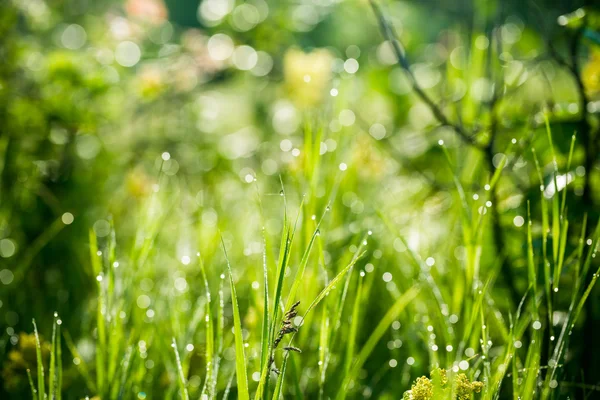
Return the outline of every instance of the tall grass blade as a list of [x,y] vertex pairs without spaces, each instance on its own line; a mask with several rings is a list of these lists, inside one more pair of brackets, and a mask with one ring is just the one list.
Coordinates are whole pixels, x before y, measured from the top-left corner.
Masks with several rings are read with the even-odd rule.
[[97,308],[96,312],[97,332],[96,361],[96,386],[101,396],[105,396],[106,372],[106,363],[105,359],[106,353],[106,323],[104,314],[106,305],[105,295],[104,291],[101,259],[98,252],[97,239],[92,228],[89,233],[90,249],[90,254],[93,273],[96,279],[97,293]]
[[125,392],[128,378],[130,375],[131,365],[131,361],[133,353],[133,347],[129,346],[126,351],[122,363],[120,383],[119,387],[118,400],[122,400]]
[[27,374],[28,380],[30,387],[32,395],[32,399],[38,399],[37,392],[35,388],[34,383],[32,378],[30,369],[29,368],[26,370]]
[[172,346],[175,354],[176,364],[178,372],[178,383],[180,390],[180,394],[183,400],[189,400],[189,395],[187,390],[187,386],[185,377],[181,361],[176,342],[175,338],[173,336],[172,341]]
[[201,275],[205,288],[206,301],[205,310],[206,338],[205,348],[206,364],[206,376],[204,385],[201,394],[204,395],[208,391],[207,395],[209,399],[213,398],[215,394],[213,391],[214,385],[213,381],[216,377],[213,377],[215,344],[214,343],[214,326],[212,312],[212,300],[206,272],[204,265],[203,258],[199,255],[199,263]]
[[65,343],[70,352],[73,358],[78,358],[79,362],[76,367],[83,377],[87,387],[90,392],[98,392],[94,381],[92,378],[87,365],[85,361],[81,356],[78,351],[68,331],[64,332]]
[[56,364],[56,351],[55,353],[56,345],[56,331],[57,325],[56,323],[57,315],[55,312],[54,317],[53,328],[52,335],[50,357],[49,374],[49,380],[48,395],[51,400],[54,400],[55,389],[56,367],[55,362]]
[[62,354],[61,327],[62,322],[59,318],[56,323],[57,323],[56,349],[56,364],[57,364],[56,368],[57,372],[56,382],[56,400],[62,400],[62,384],[63,380],[62,359]]
[[267,247],[266,232],[264,226],[262,230],[263,240],[263,312],[261,338],[261,371],[266,370],[269,356],[269,337],[270,339],[269,330],[270,325],[269,302],[268,279]]
[[337,399],[344,399],[348,388],[351,381],[355,379],[363,365],[374,349],[376,345],[392,323],[412,300],[416,297],[420,289],[415,286],[407,291],[398,298],[379,323],[375,328],[361,349],[356,358],[350,371],[346,376],[338,393]]
[[238,393],[238,400],[249,400],[249,394],[246,365],[246,360],[243,340],[241,322],[238,301],[230,263],[226,250],[225,245],[221,237],[221,242],[225,256],[229,277],[233,311],[235,346],[235,358]]
[[40,342],[39,335],[35,319],[32,320],[34,330],[36,345],[36,361],[37,361],[38,397],[41,400],[45,400],[46,395],[45,394],[45,389],[44,370],[43,361]]
[[349,374],[352,363],[354,359],[354,355],[356,343],[355,344],[358,330],[361,307],[363,283],[365,274],[362,270],[359,275],[352,315],[351,323],[349,331],[346,350],[343,376],[345,377]]

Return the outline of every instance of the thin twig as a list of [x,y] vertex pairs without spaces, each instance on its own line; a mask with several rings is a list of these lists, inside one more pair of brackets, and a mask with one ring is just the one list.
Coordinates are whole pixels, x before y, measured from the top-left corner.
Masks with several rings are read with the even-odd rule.
[[401,43],[391,23],[385,18],[381,10],[374,0],[369,0],[372,8],[378,20],[379,26],[383,36],[391,45],[399,65],[404,69],[408,77],[411,82],[412,88],[415,93],[429,108],[438,122],[442,125],[453,129],[464,142],[477,149],[483,150],[483,146],[480,144],[460,125],[452,123],[436,103],[427,94],[419,84],[411,69],[408,60],[405,55],[404,47]]

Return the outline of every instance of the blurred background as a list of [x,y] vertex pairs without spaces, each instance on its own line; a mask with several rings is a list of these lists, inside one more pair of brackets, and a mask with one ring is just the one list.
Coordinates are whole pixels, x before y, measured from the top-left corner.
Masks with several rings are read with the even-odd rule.
[[[64,393],[67,399],[93,396],[77,365],[94,357],[96,278],[90,263],[90,229],[103,247],[116,235],[118,268],[131,279],[116,291],[132,304],[130,324],[147,343],[168,340],[191,320],[204,292],[197,263],[201,251],[212,286],[217,285],[224,266],[219,230],[232,260],[245,327],[253,338],[260,336],[259,282],[262,276],[262,225],[276,250],[282,228],[284,189],[291,219],[300,208],[309,217],[331,210],[321,230],[322,252],[307,280],[307,293],[317,292],[311,285],[356,251],[356,242],[370,229],[370,251],[360,268],[377,275],[373,285],[380,288],[363,304],[365,326],[379,322],[398,290],[404,291],[418,275],[408,264],[405,244],[387,229],[378,214],[383,213],[428,264],[450,306],[460,291],[451,273],[465,262],[460,226],[461,202],[453,183],[456,176],[474,202],[506,155],[510,169],[498,180],[480,264],[481,274],[503,264],[492,293],[500,311],[513,311],[527,288],[526,239],[527,201],[535,218],[539,215],[539,196],[550,198],[565,189],[571,230],[579,233],[584,213],[588,213],[588,226],[594,227],[600,210],[597,129],[600,110],[600,21],[591,4],[575,1],[382,1],[380,5],[402,41],[410,75],[398,63],[391,44],[383,35],[367,0],[127,0],[4,0],[0,5],[0,398],[28,398],[26,368],[32,368],[31,321],[35,317],[43,338],[49,339],[55,310],[80,356],[65,353]],[[422,334],[427,323],[427,303],[422,303],[391,329],[364,367],[370,390],[359,396],[397,399],[414,378],[428,372],[432,352]],[[564,380],[595,386],[600,378],[600,346],[593,340],[594,322],[600,320],[599,292],[596,288],[572,337]],[[163,399],[177,387],[170,355],[143,349],[139,370],[130,392]],[[490,144],[483,153],[438,120],[433,112],[411,89],[411,76],[453,122],[472,132],[475,143]],[[317,398],[317,356],[306,355],[307,372],[297,381],[308,398]],[[205,362],[191,351],[189,385],[198,388]],[[543,115],[548,115],[561,174],[556,177]],[[565,170],[572,134],[578,134],[571,170]],[[535,148],[546,185],[541,188],[530,148]],[[307,227],[300,240],[307,242],[312,228]],[[566,290],[563,299],[563,309],[570,299]],[[193,343],[201,350],[201,334]],[[400,365],[388,362],[391,353]]]

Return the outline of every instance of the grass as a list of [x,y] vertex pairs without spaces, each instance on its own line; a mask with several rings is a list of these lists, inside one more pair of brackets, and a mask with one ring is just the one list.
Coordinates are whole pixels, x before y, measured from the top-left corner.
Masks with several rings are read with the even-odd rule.
[[[2,74],[8,134],[0,138],[2,194],[0,209],[0,283],[10,290],[0,305],[8,326],[0,338],[3,386],[38,400],[67,398],[116,399],[388,399],[545,399],[594,397],[599,387],[586,385],[594,378],[577,363],[591,359],[581,338],[595,316],[589,313],[600,269],[597,255],[600,227],[589,190],[598,184],[594,164],[594,96],[586,93],[583,58],[589,56],[581,32],[593,31],[593,15],[578,9],[563,26],[572,47],[565,57],[551,46],[540,64],[542,38],[507,7],[474,7],[471,21],[436,15],[430,26],[449,26],[433,46],[420,46],[439,34],[407,23],[431,15],[430,10],[373,0],[364,4],[314,5],[323,15],[315,32],[289,32],[280,11],[254,3],[238,7],[220,25],[206,29],[207,49],[189,45],[205,33],[184,34],[171,25],[131,29],[144,53],[138,69],[104,63],[103,47],[118,48],[117,39],[105,34],[114,8],[69,17],[67,26],[28,31],[26,10],[10,12],[0,28],[14,34],[15,51]],[[232,61],[221,59],[207,76],[194,67],[192,80],[185,72],[190,60],[211,60],[210,43],[231,43]],[[274,64],[263,78],[240,67],[241,44],[252,45],[261,64]],[[257,9],[272,31],[229,29],[241,14]],[[288,49],[291,36],[308,49],[326,37],[332,51],[320,49],[311,55]],[[82,27],[86,33],[81,49],[67,52],[62,43]],[[63,101],[61,92],[99,96],[98,101]],[[339,33],[342,21],[365,38]],[[32,334],[18,333],[26,313]],[[66,16],[56,9],[48,21],[60,21]],[[553,104],[552,111],[536,112],[542,104]],[[59,38],[49,49],[42,37]],[[179,87],[181,78],[198,89]],[[323,71],[302,69],[323,63]],[[108,18],[86,17],[107,12]]]
[[[159,191],[149,200],[148,213],[141,222],[127,260],[119,249],[114,228],[101,242],[92,230],[89,237],[91,274],[96,282],[95,350],[91,367],[56,317],[52,332],[49,368],[45,369],[37,326],[33,323],[36,340],[37,379],[28,374],[33,399],[60,398],[63,388],[63,339],[86,385],[86,395],[109,399],[152,397],[153,384],[148,380],[160,369],[169,377],[167,394],[172,397],[212,399],[232,397],[261,399],[302,398],[308,389],[317,397],[342,399],[370,395],[393,370],[405,356],[404,377],[415,377],[408,371],[415,362],[427,369],[445,368],[449,381],[469,379],[482,382],[481,399],[496,399],[509,393],[514,399],[555,398],[561,378],[570,337],[600,272],[587,279],[594,264],[600,232],[600,223],[588,236],[586,220],[569,222],[565,194],[545,199],[543,175],[533,151],[541,182],[539,217],[534,215],[528,202],[526,225],[526,258],[528,287],[519,306],[506,314],[492,295],[498,272],[498,261],[485,270],[481,264],[486,248],[484,232],[489,214],[485,205],[490,189],[483,191],[481,200],[471,200],[455,174],[456,192],[462,212],[460,216],[465,265],[448,263],[452,275],[441,276],[430,259],[424,260],[383,209],[377,215],[381,228],[376,235],[397,237],[404,249],[400,259],[389,259],[386,264],[414,279],[395,283],[383,276],[391,301],[375,307],[386,311],[376,319],[368,318],[370,300],[381,287],[373,268],[375,234],[370,230],[350,241],[351,252],[343,252],[325,269],[325,248],[332,246],[323,240],[322,230],[332,226],[327,220],[335,216],[329,204],[336,199],[329,197],[318,221],[314,213],[320,200],[312,194],[301,199],[293,222],[289,222],[287,193],[280,191],[285,214],[277,259],[272,255],[269,234],[262,228],[260,267],[235,268],[228,255],[228,247],[236,246],[214,232],[201,245],[203,254],[208,254],[212,261],[206,266],[200,252],[187,271],[196,278],[183,281],[176,277],[176,286],[197,289],[199,296],[190,310],[181,314],[175,306],[189,296],[189,288],[171,298],[174,289],[163,289],[151,309],[144,294],[136,297],[125,288],[140,285],[151,273],[148,269],[161,224],[168,214],[168,198]],[[376,376],[364,375],[365,367],[381,357],[384,339],[394,333],[399,326],[422,327],[411,335],[426,349],[419,360],[393,346]],[[434,393],[450,399],[461,398],[456,385],[442,386],[432,377]],[[565,292],[570,293],[570,302],[562,320],[556,323],[553,316],[561,306],[556,297]],[[262,280],[252,283],[254,291],[243,290],[244,301],[240,301],[240,287],[249,285],[253,275]],[[569,226],[581,225],[576,241],[569,234]],[[489,181],[490,188],[498,182],[501,167]],[[553,179],[556,188],[559,169],[554,161]],[[565,168],[570,171],[575,138]],[[418,393],[425,380],[413,385],[413,393]],[[219,297],[215,305],[211,294],[217,286]],[[151,353],[155,360],[151,369],[146,361]],[[452,169],[452,154],[444,148],[446,155]],[[263,205],[258,202],[259,213],[265,221]],[[404,390],[410,389],[410,380],[403,379]],[[250,312],[260,321],[250,324]],[[221,262],[216,250],[220,247],[223,255]],[[308,173],[308,182],[316,180]],[[541,248],[533,243],[541,239]]]

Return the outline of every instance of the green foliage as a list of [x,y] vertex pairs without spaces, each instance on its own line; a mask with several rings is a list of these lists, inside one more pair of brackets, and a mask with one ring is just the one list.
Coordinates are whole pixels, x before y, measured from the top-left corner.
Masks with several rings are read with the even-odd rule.
[[541,1],[542,27],[535,12],[517,3],[379,2],[174,1],[148,0],[82,2],[62,0],[10,1],[0,4],[0,362],[2,373],[0,398],[187,399],[375,398],[434,399],[545,399],[594,397],[600,357],[594,338],[598,296],[600,221],[599,125],[600,91],[597,11],[590,8],[574,10]]

